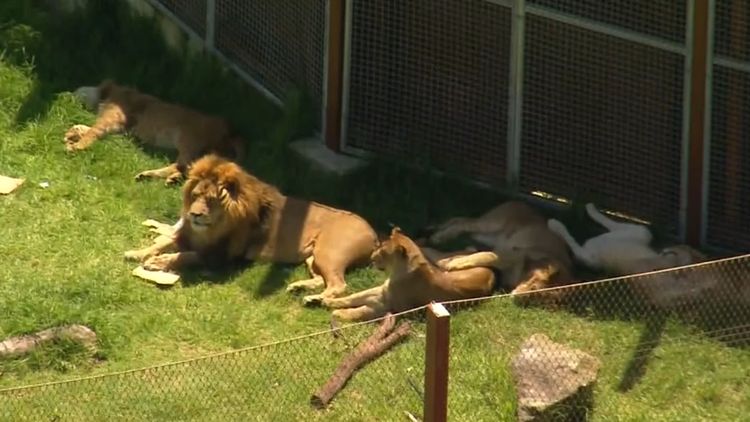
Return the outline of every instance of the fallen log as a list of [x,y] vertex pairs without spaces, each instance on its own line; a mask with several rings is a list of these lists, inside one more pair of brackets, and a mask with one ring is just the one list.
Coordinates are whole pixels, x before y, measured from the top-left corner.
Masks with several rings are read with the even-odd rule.
[[340,364],[332,376],[311,398],[311,404],[318,409],[323,409],[344,386],[353,375],[355,371],[381,355],[391,347],[410,333],[411,325],[407,322],[401,323],[394,331],[395,319],[389,312],[383,320],[381,324],[373,334],[355,348]]
[[0,343],[0,357],[13,357],[29,353],[42,344],[60,340],[67,340],[79,343],[91,352],[96,352],[96,343],[97,337],[95,332],[86,326],[75,324],[70,325],[54,327],[31,334],[11,337],[6,339]]

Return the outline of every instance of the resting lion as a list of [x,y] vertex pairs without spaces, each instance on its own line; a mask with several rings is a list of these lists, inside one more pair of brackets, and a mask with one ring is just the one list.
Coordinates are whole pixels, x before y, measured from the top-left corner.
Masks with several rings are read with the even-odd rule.
[[168,185],[182,180],[189,164],[205,154],[214,152],[237,160],[244,154],[244,142],[241,138],[233,136],[225,119],[204,114],[179,105],[165,102],[153,96],[142,93],[135,89],[119,85],[112,81],[106,79],[97,87],[81,87],[74,93],[80,98],[93,110],[98,104],[98,115],[93,126],[73,125],[65,134],[66,150],[71,151],[87,149],[98,139],[110,133],[130,132],[142,142],[155,147],[177,150],[176,162],[163,168],[145,171],[138,174],[136,180],[148,178],[165,178]]
[[545,218],[534,209],[525,203],[518,201],[508,201],[494,208],[477,218],[454,218],[440,225],[430,237],[430,244],[440,244],[466,233],[478,244],[492,250],[438,260],[438,265],[447,270],[457,270],[480,266],[496,268],[502,272],[501,287],[516,294],[528,292],[550,287],[566,285],[572,282],[572,263],[567,246],[562,238],[548,228]]
[[144,267],[149,270],[176,271],[189,266],[218,264],[237,259],[257,260],[280,263],[296,263],[307,262],[314,277],[290,285],[288,290],[325,288],[321,295],[305,296],[304,303],[319,302],[322,298],[340,296],[345,292],[346,285],[344,275],[347,268],[358,263],[366,263],[378,242],[377,235],[366,221],[353,213],[282,195],[277,189],[247,173],[236,164],[211,154],[193,162],[183,190],[182,224],[178,226],[175,234],[144,249],[126,252],[126,258],[144,262]]
[[389,312],[399,312],[425,305],[433,301],[444,301],[475,298],[490,295],[496,279],[491,269],[479,267],[447,272],[440,269],[427,260],[418,246],[398,229],[394,228],[390,235],[372,255],[371,260],[375,266],[388,272],[389,277],[382,285],[341,298],[324,298],[322,302],[323,306],[336,309],[333,313],[333,317],[343,320],[362,321],[380,317]]

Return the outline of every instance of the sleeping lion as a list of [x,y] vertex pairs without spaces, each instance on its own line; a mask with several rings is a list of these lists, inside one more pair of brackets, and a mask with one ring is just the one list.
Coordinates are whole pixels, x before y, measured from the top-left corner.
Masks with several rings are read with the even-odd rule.
[[347,287],[344,276],[346,269],[358,263],[366,264],[378,243],[376,233],[366,221],[355,214],[316,203],[284,196],[274,187],[247,173],[236,164],[211,154],[193,162],[183,190],[182,224],[178,226],[174,235],[143,249],[126,252],[125,258],[141,261],[147,270],[178,271],[189,266],[220,264],[230,260],[243,259],[292,264],[307,262],[313,278],[290,284],[288,291],[326,287],[321,294],[305,296],[304,303],[316,303],[325,298],[341,296]]
[[179,105],[165,102],[153,96],[142,93],[133,88],[119,85],[110,80],[105,80],[97,87],[81,87],[74,92],[90,109],[99,108],[94,126],[74,125],[66,132],[64,138],[67,150],[71,152],[88,148],[97,140],[111,133],[130,132],[142,142],[151,146],[178,151],[175,162],[163,168],[144,171],[136,175],[136,180],[148,178],[165,178],[168,185],[178,182],[183,178],[190,163],[208,153],[217,153],[237,160],[244,154],[244,140],[233,135],[226,120],[219,117],[207,115]]

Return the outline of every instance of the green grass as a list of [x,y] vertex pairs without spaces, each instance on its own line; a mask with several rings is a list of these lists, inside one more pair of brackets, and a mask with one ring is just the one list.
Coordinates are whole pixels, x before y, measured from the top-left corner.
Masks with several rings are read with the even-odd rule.
[[[141,170],[162,166],[170,160],[169,154],[146,152],[127,136],[111,136],[75,156],[64,152],[62,134],[73,123],[90,123],[94,118],[68,92],[108,76],[174,101],[228,117],[250,142],[246,168],[289,193],[358,211],[384,233],[394,223],[411,233],[426,225],[454,215],[474,215],[498,202],[500,195],[470,187],[450,177],[431,175],[392,163],[377,162],[343,181],[319,175],[286,153],[286,141],[311,132],[311,109],[302,93],[293,93],[295,106],[279,111],[208,57],[170,52],[165,48],[150,21],[132,17],[110,1],[95,2],[83,15],[51,18],[27,0],[5,0],[0,7],[0,174],[27,178],[24,186],[12,195],[0,197],[0,339],[66,323],[83,323],[98,332],[100,351],[93,358],[75,344],[59,343],[24,357],[0,361],[0,388],[101,375],[263,344],[328,328],[329,314],[324,310],[302,308],[299,298],[284,293],[284,284],[307,275],[303,268],[254,264],[217,274],[192,274],[187,282],[170,289],[159,289],[129,275],[133,265],[122,261],[122,251],[147,243],[149,235],[139,222],[149,217],[168,222],[177,218],[180,191],[157,182],[136,183],[132,177]],[[326,412],[313,411],[308,404],[309,395],[326,380],[349,345],[366,336],[370,326],[347,329],[346,342],[326,334],[282,345],[157,369],[0,395],[0,419],[119,420],[247,420],[246,408],[269,420],[399,420],[406,410],[419,416],[423,365],[424,324],[416,318],[413,337],[357,375]],[[749,358],[747,350],[703,338],[694,328],[670,318],[645,372],[633,388],[623,393],[617,389],[643,331],[644,321],[624,315],[608,316],[518,308],[501,299],[457,314],[454,320],[451,383],[451,414],[454,420],[511,420],[516,409],[506,363],[526,336],[538,331],[588,351],[603,360],[602,379],[595,390],[595,420],[738,420],[750,413]],[[383,274],[367,267],[348,274],[352,291],[382,282]],[[574,223],[578,216],[570,211],[565,222]]]

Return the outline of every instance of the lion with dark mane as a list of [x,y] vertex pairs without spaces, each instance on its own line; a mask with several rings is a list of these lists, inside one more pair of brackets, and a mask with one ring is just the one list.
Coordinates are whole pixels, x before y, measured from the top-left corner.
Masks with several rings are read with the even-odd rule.
[[292,264],[306,262],[313,278],[290,284],[288,291],[326,287],[321,294],[305,296],[304,303],[316,303],[325,298],[341,296],[346,290],[345,271],[353,265],[367,263],[378,242],[376,233],[366,221],[355,214],[317,203],[284,196],[274,187],[249,174],[236,164],[215,155],[208,155],[193,163],[183,190],[182,222],[174,235],[143,249],[126,252],[126,258],[141,261],[147,270],[177,271],[190,266],[219,264],[232,260],[243,259]]

